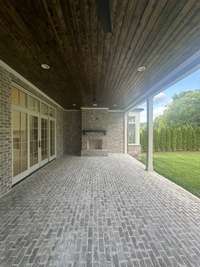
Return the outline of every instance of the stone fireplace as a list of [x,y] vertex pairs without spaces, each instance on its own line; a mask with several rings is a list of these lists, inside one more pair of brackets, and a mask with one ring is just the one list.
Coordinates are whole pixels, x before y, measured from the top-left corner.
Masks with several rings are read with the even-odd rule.
[[82,127],[81,148],[81,155],[84,156],[106,156],[108,155],[107,144],[107,114],[108,110],[106,109],[101,109],[95,108],[97,109],[89,108],[82,108]]

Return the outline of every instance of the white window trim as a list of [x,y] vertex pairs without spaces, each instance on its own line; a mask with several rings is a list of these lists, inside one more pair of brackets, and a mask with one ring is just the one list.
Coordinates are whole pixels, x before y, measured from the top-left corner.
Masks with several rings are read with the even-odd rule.
[[[130,146],[133,145],[131,146],[135,145],[136,146],[140,145],[140,113],[136,112],[131,112],[131,116],[130,116],[127,111],[127,143],[128,147],[130,144]],[[135,124],[135,143],[129,143],[128,140],[128,124]],[[128,117],[136,117],[135,118],[135,122],[129,123],[128,121]]]

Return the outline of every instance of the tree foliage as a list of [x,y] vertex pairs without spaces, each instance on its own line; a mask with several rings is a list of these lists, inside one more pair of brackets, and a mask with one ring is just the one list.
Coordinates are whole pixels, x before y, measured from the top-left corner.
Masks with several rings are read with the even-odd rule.
[[190,125],[196,127],[196,126],[200,126],[200,90],[197,90],[193,91],[186,91],[174,96],[173,99],[172,103],[169,104],[163,115],[158,117],[155,121],[155,125],[159,127],[163,127],[167,126],[170,127],[174,126],[176,127],[186,125]]
[[[154,151],[157,152],[183,151],[200,151],[200,127],[184,126],[182,127],[162,127],[161,129],[157,128],[154,128]],[[142,150],[143,152],[147,151],[147,130],[148,129],[144,128],[141,131],[141,142]]]
[[[164,114],[156,118],[154,122],[154,151],[199,151],[200,149],[200,90],[196,90],[194,91],[190,91],[184,92],[174,96],[172,101],[164,112]],[[143,127],[141,134],[141,138],[142,150],[146,152],[147,146],[147,132],[146,127]]]

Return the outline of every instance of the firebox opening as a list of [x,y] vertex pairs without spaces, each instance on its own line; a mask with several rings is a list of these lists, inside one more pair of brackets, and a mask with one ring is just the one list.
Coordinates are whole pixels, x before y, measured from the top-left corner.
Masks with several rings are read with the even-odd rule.
[[90,150],[94,150],[99,149],[97,150],[102,150],[102,139],[89,139],[88,142],[88,149]]

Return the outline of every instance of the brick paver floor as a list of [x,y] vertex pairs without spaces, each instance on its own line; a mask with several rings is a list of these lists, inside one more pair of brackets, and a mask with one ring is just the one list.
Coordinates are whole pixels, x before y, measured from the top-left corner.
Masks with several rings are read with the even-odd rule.
[[140,266],[200,266],[200,200],[166,179],[154,173],[150,174],[144,171],[142,164],[127,155],[114,154],[107,157],[65,157],[64,159],[55,161],[46,166],[13,188],[11,192],[0,199],[0,266],[34,266],[38,267],[45,266],[61,266],[65,267],[72,266],[96,266],[100,267],[115,266],[119,267]]

